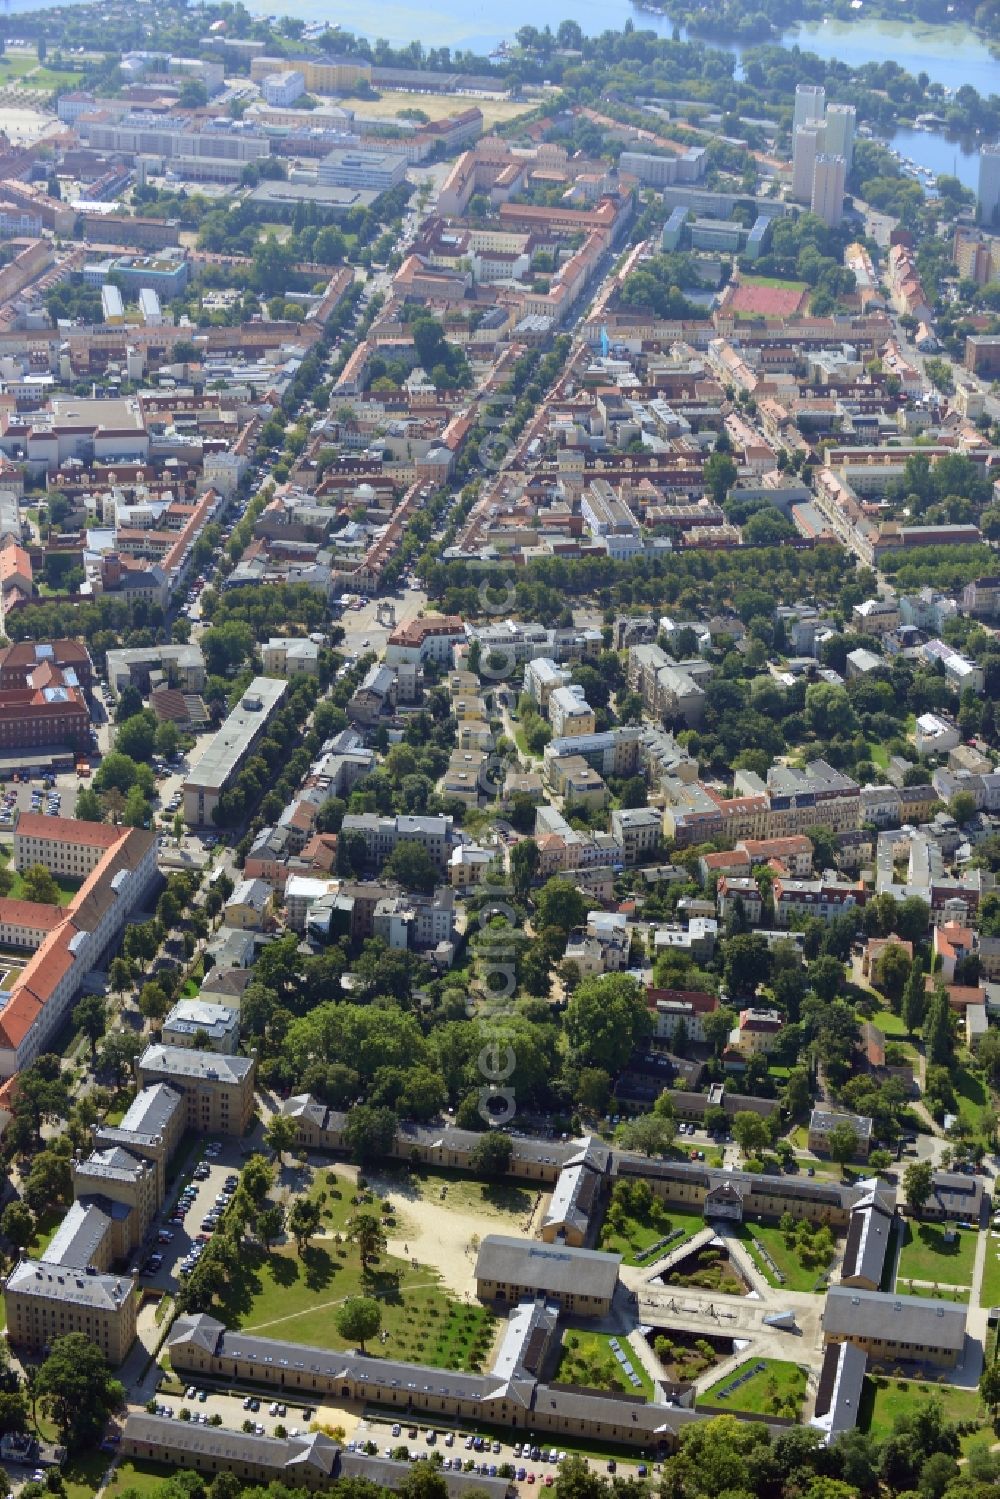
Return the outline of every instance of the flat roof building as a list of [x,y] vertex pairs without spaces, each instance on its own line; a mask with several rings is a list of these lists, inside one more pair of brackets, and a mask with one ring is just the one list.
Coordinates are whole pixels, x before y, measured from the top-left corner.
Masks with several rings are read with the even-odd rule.
[[240,701],[229,715],[184,783],[184,818],[190,827],[211,823],[222,793],[264,734],[270,719],[288,690],[286,681],[257,676],[247,688]]

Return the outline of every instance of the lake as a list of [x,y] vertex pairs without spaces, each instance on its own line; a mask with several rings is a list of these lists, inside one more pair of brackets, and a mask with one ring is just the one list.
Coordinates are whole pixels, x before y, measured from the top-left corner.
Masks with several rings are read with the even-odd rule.
[[[555,32],[561,20],[572,16],[588,35],[623,27],[630,19],[636,27],[670,36],[674,27],[669,18],[635,6],[630,0],[508,0],[500,7],[491,0],[383,0],[375,7],[370,0],[296,0],[286,8],[305,21],[335,20],[345,29],[399,46],[419,39],[425,47],[446,46],[488,54],[502,41],[512,41],[521,25],[550,26]],[[875,19],[853,23],[821,22],[804,24],[783,38],[783,45],[812,51],[826,59],[836,59],[854,66],[890,58],[915,75],[921,72],[952,91],[968,83],[985,95],[1000,93],[1000,63],[974,33],[962,26],[939,27]],[[955,172],[966,185],[975,186],[978,170],[975,142],[957,143],[933,132],[898,131],[893,140],[903,154],[937,172]],[[8,13],[49,8],[55,0],[5,0]],[[259,14],[282,14],[282,0],[247,0],[249,10]]]

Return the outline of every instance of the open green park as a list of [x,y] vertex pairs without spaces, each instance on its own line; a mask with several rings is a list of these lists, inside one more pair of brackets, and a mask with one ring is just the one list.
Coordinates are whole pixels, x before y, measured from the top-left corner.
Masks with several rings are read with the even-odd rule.
[[700,1404],[752,1415],[778,1415],[798,1419],[806,1394],[807,1373],[796,1364],[781,1360],[751,1358],[708,1388],[700,1398]]
[[301,1175],[295,1191],[278,1190],[288,1208],[294,1195],[314,1197],[321,1209],[321,1228],[300,1251],[291,1239],[272,1246],[244,1243],[238,1274],[232,1277],[219,1298],[218,1314],[228,1325],[335,1350],[353,1346],[338,1330],[338,1317],[346,1298],[364,1296],[377,1300],[381,1313],[381,1329],[371,1346],[387,1357],[464,1370],[476,1370],[488,1366],[496,1329],[496,1318],[480,1304],[458,1300],[443,1287],[439,1273],[432,1267],[387,1253],[373,1254],[363,1266],[358,1246],[349,1240],[351,1218],[362,1213],[377,1217],[386,1236],[404,1232],[394,1202],[331,1170]]

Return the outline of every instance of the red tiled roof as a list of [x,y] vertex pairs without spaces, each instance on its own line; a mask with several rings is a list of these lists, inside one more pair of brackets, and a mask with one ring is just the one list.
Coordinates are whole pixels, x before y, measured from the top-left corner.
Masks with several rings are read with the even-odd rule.
[[689,1005],[695,1013],[709,1013],[718,1008],[719,1002],[717,996],[703,991],[690,991],[668,988],[646,987],[646,1001],[649,1008],[656,1008],[658,1003],[683,1003]]
[[791,287],[756,284],[740,284],[733,291],[725,310],[742,314],[774,318],[791,317],[801,309],[806,294],[804,290]]
[[22,811],[18,818],[15,830],[16,835],[107,849],[114,847],[125,835],[128,830],[121,827],[72,819],[55,818]]
[[52,931],[66,919],[66,911],[58,906],[12,898],[0,898],[0,924],[11,924]]

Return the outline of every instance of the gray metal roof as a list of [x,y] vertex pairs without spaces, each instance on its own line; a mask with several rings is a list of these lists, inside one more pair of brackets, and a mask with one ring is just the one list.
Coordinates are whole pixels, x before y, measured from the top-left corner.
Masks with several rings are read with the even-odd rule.
[[621,1255],[490,1234],[482,1240],[476,1263],[476,1280],[529,1287],[542,1294],[579,1295],[611,1298],[617,1284]]
[[143,1072],[162,1072],[166,1077],[189,1078],[232,1083],[242,1081],[254,1065],[253,1059],[185,1048],[151,1044],[139,1059],[139,1066]]
[[32,1260],[24,1260],[14,1267],[6,1282],[6,1291],[49,1300],[59,1300],[78,1305],[117,1311],[134,1289],[130,1277],[96,1273],[92,1274]]
[[856,1337],[920,1347],[960,1352],[964,1343],[968,1308],[963,1304],[837,1286],[828,1291],[822,1323],[827,1337]]

